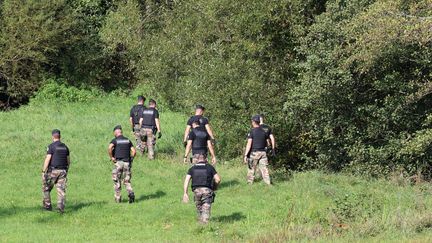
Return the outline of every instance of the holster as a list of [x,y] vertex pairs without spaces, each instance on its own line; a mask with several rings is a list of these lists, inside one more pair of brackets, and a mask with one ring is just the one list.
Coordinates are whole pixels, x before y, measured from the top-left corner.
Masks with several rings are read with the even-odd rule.
[[212,190],[211,197],[211,203],[214,203],[216,195],[217,194],[213,191]]
[[253,159],[249,157],[247,159],[248,164],[247,162],[248,166],[248,168],[251,169],[253,169]]

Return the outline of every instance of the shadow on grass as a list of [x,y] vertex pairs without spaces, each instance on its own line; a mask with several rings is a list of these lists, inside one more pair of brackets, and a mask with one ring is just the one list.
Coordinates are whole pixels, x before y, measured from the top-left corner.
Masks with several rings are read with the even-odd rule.
[[167,144],[164,146],[162,146],[158,147],[156,152],[159,153],[160,153],[172,156],[175,155],[176,155],[176,148],[174,146]]
[[246,217],[243,213],[239,212],[235,212],[230,215],[220,216],[215,217],[211,220],[218,222],[225,223],[232,223],[236,221],[240,221],[241,220],[246,219]]
[[75,204],[71,203],[70,205],[66,204],[65,209],[66,212],[71,211],[78,211],[84,208],[92,206],[100,206],[108,203],[103,201],[99,201],[97,202],[93,202],[77,203]]
[[[0,208],[0,218],[4,218],[10,216],[12,216],[18,214],[34,212],[47,212],[46,210],[42,209],[42,206],[20,207],[12,206],[8,208]],[[65,213],[78,211],[86,207],[94,206],[98,206],[108,203],[106,202],[100,201],[98,202],[75,203],[66,203],[65,209]],[[53,212],[57,211],[56,210],[55,205],[53,205]]]
[[220,185],[218,186],[218,190],[225,188],[234,186],[240,184],[240,182],[236,179],[232,180],[226,181],[222,181]]
[[158,190],[158,191],[152,194],[146,195],[141,195],[137,200],[137,202],[143,201],[147,200],[160,198],[166,195],[167,194],[163,191]]

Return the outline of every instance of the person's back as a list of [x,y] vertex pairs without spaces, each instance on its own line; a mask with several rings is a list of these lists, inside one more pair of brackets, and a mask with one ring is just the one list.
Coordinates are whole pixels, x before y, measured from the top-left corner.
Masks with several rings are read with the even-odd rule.
[[249,133],[246,148],[245,150],[244,163],[248,164],[248,169],[247,180],[249,184],[253,183],[257,167],[258,167],[265,183],[269,185],[271,184],[270,178],[267,166],[268,166],[268,160],[266,152],[267,143],[269,136],[264,129],[260,127],[260,116],[256,115],[252,117],[251,122],[252,128]]
[[129,120],[131,128],[137,143],[137,148],[142,154],[144,150],[144,148],[142,138],[143,137],[143,133],[140,125],[140,121],[142,118],[144,109],[145,109],[144,103],[146,98],[144,96],[140,95],[137,98],[137,104],[131,107]]
[[200,127],[193,128],[191,132],[191,136],[193,137],[192,146],[192,154],[207,154],[208,150],[208,140],[210,140],[210,137],[207,132],[205,128],[205,127],[200,126]]
[[142,130],[143,147],[146,147],[148,152],[148,159],[154,159],[154,146],[156,143],[156,133],[158,133],[158,139],[162,137],[161,128],[159,118],[159,112],[156,108],[156,102],[154,99],[150,99],[149,103],[149,107],[144,109],[141,118],[139,122]]
[[70,163],[69,152],[69,148],[65,144],[60,141],[60,130],[54,129],[52,132],[52,138],[53,142],[48,146],[47,153],[44,163],[42,171],[43,175],[43,208],[47,210],[52,210],[50,193],[53,187],[56,186],[58,198],[57,206],[60,213],[64,213],[66,190],[67,176],[68,170]]
[[183,202],[187,203],[189,200],[188,193],[187,193],[189,185],[190,180],[192,180],[191,188],[194,193],[194,200],[196,205],[199,221],[199,222],[204,224],[208,223],[210,217],[211,209],[211,205],[214,201],[215,195],[214,191],[221,180],[214,167],[206,162],[204,156],[200,156],[200,161],[189,169],[184,182],[184,189]]

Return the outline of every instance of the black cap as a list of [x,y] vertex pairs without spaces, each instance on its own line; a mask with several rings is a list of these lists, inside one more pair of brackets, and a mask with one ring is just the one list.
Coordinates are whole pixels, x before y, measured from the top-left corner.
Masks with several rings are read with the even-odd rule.
[[118,125],[114,127],[113,131],[117,130],[118,129],[122,130],[122,129],[121,125]]
[[203,105],[197,104],[195,108],[196,109],[206,110],[205,109],[205,107]]
[[61,133],[59,129],[53,129],[52,131],[52,135],[56,135],[54,134],[60,135]]
[[255,122],[259,122],[258,123],[260,122],[260,117],[261,119],[260,115],[256,115],[252,116],[251,120]]
[[143,95],[139,95],[137,98],[138,100],[142,100],[145,101],[145,97]]

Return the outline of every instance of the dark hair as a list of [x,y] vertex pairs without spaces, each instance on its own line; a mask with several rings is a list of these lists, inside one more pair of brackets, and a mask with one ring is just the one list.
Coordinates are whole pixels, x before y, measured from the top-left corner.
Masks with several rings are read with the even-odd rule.
[[138,101],[145,101],[146,99],[144,96],[140,95],[137,97]]
[[155,100],[154,99],[150,99],[149,102],[149,104],[153,104],[156,105],[157,104]]

